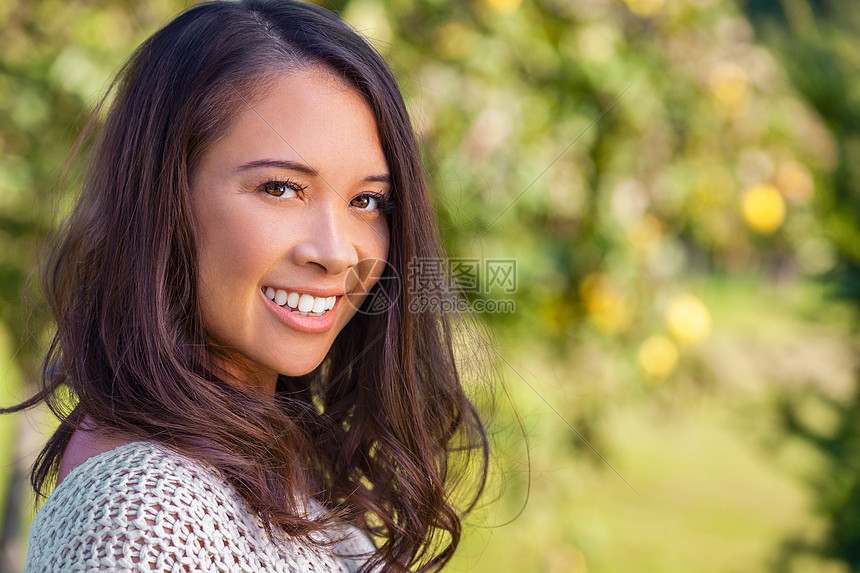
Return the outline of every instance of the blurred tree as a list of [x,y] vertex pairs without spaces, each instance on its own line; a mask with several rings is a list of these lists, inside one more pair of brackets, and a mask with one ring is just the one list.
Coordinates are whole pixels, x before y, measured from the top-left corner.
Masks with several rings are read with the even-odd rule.
[[[835,162],[825,173],[825,183],[817,197],[816,211],[829,237],[838,248],[839,263],[830,275],[840,287],[840,294],[860,306],[860,43],[860,4],[835,0],[748,0],[745,8],[763,36],[781,58],[794,85],[828,127],[836,143]],[[811,551],[842,561],[854,572],[860,571],[860,394],[855,387],[850,401],[836,401],[816,393],[784,396],[783,419],[788,435],[802,438],[823,454],[827,461],[826,469],[813,479],[818,509],[828,522],[822,537],[799,536],[788,541],[778,569],[790,572],[792,561]],[[838,420],[830,431],[823,432],[803,411],[811,401],[822,403]]]
[[180,3],[167,1],[140,3],[121,1],[103,2],[94,7],[91,2],[43,0],[39,2],[10,1],[0,4],[0,30],[4,39],[0,57],[0,239],[3,245],[0,256],[0,322],[8,328],[19,345],[17,354],[29,375],[33,374],[32,358],[40,343],[40,331],[44,324],[38,316],[30,323],[28,313],[21,310],[22,294],[37,260],[38,246],[57,219],[61,219],[75,194],[76,165],[70,164],[68,178],[60,176],[61,168],[91,110],[104,92],[112,76],[135,46],[160,23],[180,9]]
[[[443,234],[453,254],[463,257],[512,258],[518,261],[517,312],[484,315],[500,334],[552,347],[562,357],[585,338],[597,338],[649,382],[660,383],[683,371],[706,334],[693,341],[680,334],[709,319],[709,311],[699,300],[694,312],[671,313],[674,301],[692,296],[686,285],[691,274],[763,274],[777,280],[826,274],[835,262],[833,240],[816,218],[817,174],[834,164],[837,151],[825,124],[799,96],[736,4],[711,0],[534,0],[412,1],[343,0],[328,2],[371,39],[395,66],[426,153],[427,165],[443,219]],[[483,280],[482,291],[470,297],[510,296]]]

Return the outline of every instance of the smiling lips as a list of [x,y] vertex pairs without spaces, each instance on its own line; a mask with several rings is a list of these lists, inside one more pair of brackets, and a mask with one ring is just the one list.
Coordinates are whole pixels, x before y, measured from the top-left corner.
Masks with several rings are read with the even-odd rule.
[[317,297],[307,294],[300,294],[296,292],[289,292],[282,289],[275,289],[272,287],[267,287],[263,289],[265,295],[279,306],[287,308],[293,312],[302,316],[311,317],[316,317],[321,316],[334,306],[337,298],[336,296],[322,297]]

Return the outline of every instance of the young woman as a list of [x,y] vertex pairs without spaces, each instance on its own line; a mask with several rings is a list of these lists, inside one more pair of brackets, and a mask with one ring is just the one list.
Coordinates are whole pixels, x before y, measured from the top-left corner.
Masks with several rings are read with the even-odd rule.
[[[337,17],[316,6],[289,0],[203,3],[182,14],[142,45],[118,76],[110,109],[91,144],[82,192],[44,273],[44,289],[57,329],[45,363],[42,392],[13,410],[47,401],[62,421],[33,468],[33,487],[43,495],[58,482],[30,528],[28,571],[278,571],[291,572],[439,570],[451,557],[460,539],[462,514],[476,501],[486,477],[487,443],[480,419],[464,391],[454,362],[449,316],[408,310],[417,293],[400,284],[413,260],[442,258],[415,139],[397,85],[381,56]],[[459,492],[468,475],[475,487]],[[370,299],[387,301],[369,310]]]

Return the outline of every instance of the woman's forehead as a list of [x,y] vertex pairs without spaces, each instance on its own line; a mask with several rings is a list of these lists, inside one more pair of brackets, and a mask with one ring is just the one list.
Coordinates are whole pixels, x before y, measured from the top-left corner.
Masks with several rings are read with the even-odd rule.
[[311,68],[282,73],[269,80],[254,100],[244,99],[225,136],[216,141],[204,156],[204,163],[227,168],[265,159],[283,159],[307,164],[309,168],[319,172],[336,167],[367,170],[382,173],[388,170],[380,142],[374,114],[361,94],[340,78],[328,71],[317,68]]

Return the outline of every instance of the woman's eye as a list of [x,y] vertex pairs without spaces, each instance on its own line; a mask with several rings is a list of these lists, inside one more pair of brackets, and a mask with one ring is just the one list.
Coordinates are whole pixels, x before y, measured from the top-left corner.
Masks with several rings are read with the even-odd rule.
[[270,181],[261,185],[259,189],[272,196],[277,197],[289,197],[294,196],[299,192],[305,189],[306,187],[290,181]]
[[358,209],[370,212],[379,213],[386,215],[390,215],[395,209],[395,205],[392,196],[376,193],[364,193],[357,196],[350,201],[349,205]]
[[377,209],[378,205],[378,199],[372,195],[364,194],[352,199],[350,205],[357,208],[365,210],[373,210]]

